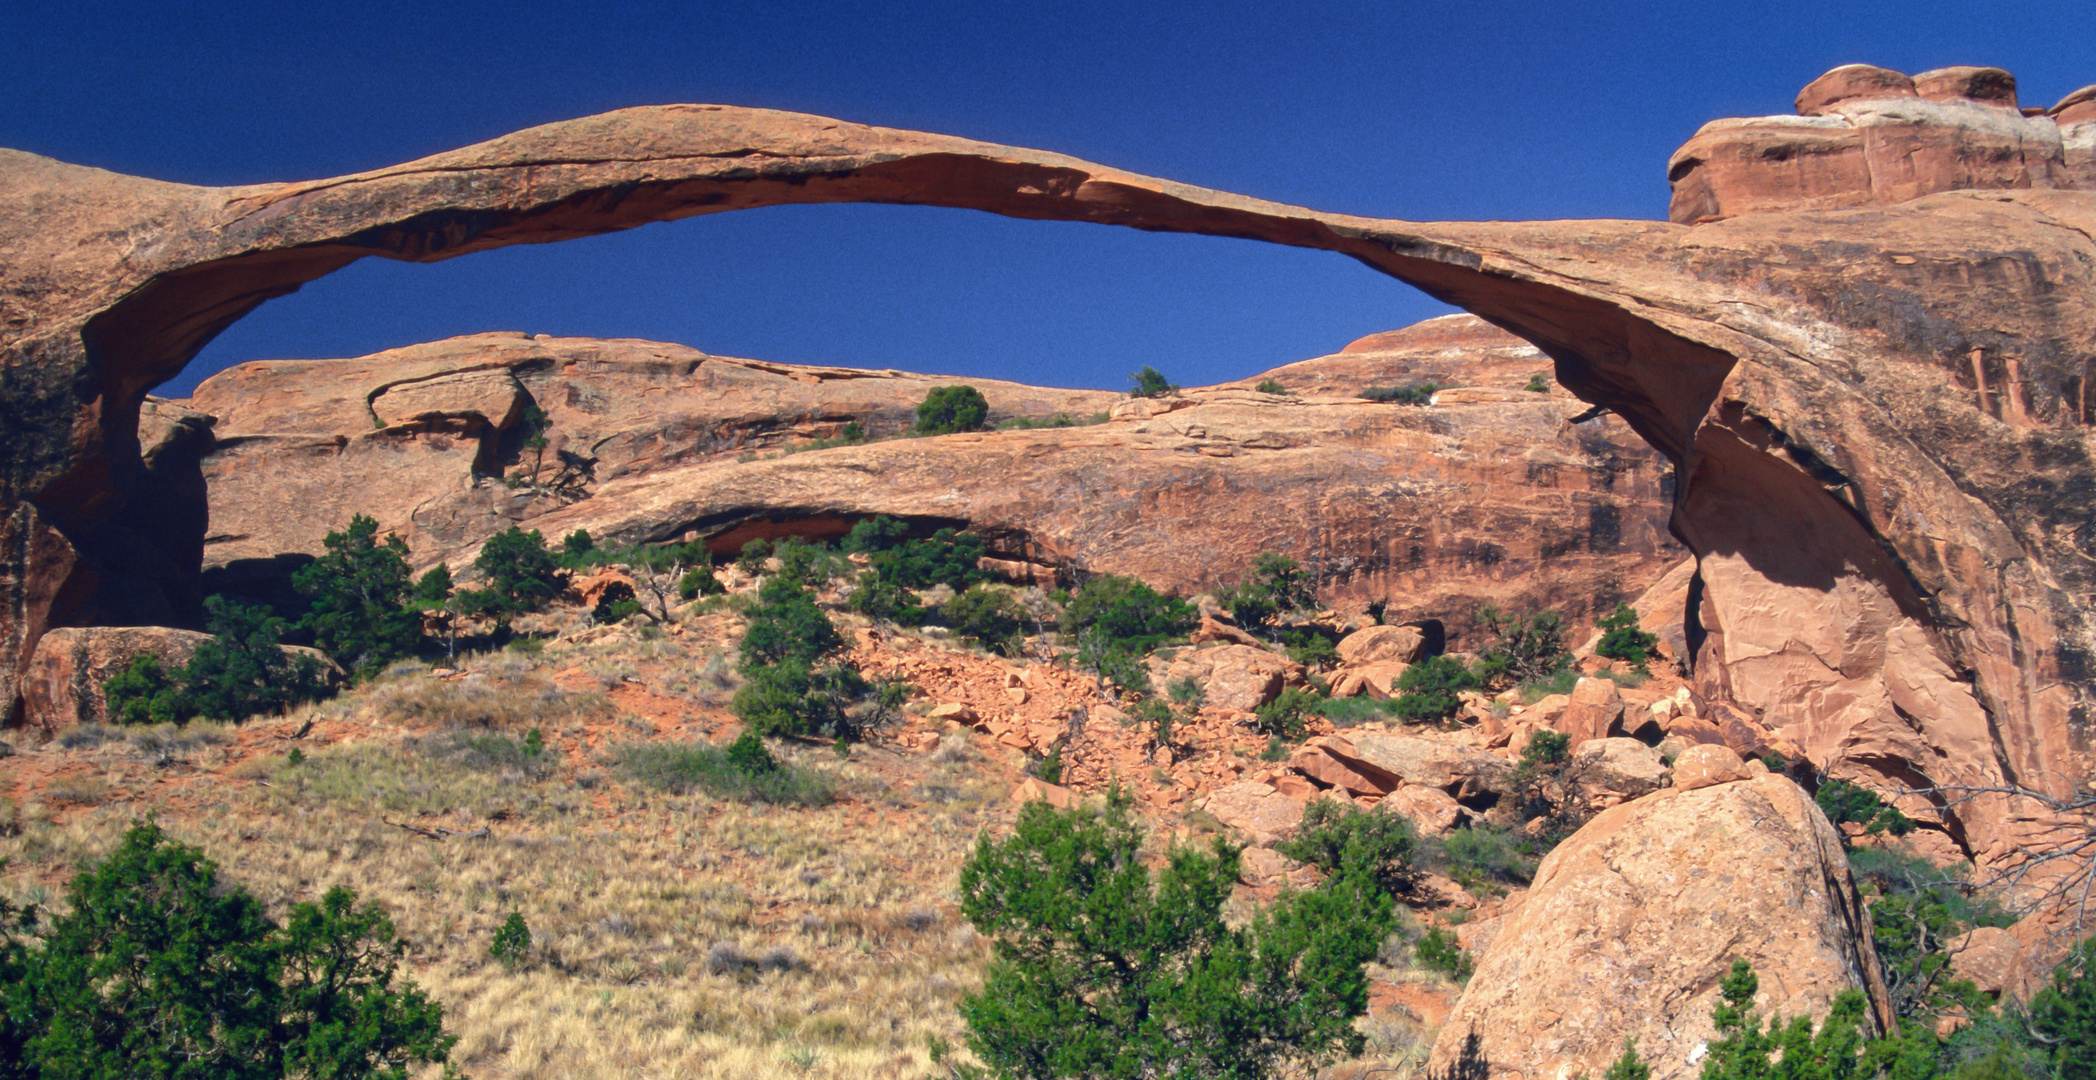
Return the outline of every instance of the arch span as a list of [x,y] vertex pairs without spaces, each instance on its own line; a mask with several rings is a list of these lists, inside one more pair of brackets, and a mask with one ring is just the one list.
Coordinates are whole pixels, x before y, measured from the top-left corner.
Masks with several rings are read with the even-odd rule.
[[[16,674],[47,626],[129,622],[178,602],[196,564],[158,528],[135,432],[143,391],[179,370],[210,337],[256,306],[367,255],[427,262],[510,244],[549,242],[689,216],[784,203],[888,201],[1244,238],[1342,253],[1529,339],[1555,358],[1561,384],[1622,416],[1681,468],[1673,528],[1706,562],[1699,616],[1707,658],[1733,697],[1837,767],[1895,750],[1931,765],[1938,781],[2047,783],[2086,749],[2096,578],[2096,475],[2088,451],[2085,374],[2096,347],[2096,196],[2066,192],[1986,192],[1844,211],[1757,214],[1697,227],[1655,222],[1416,223],[1328,214],[1122,172],[1056,154],[764,110],[673,104],[547,125],[392,168],[310,182],[217,189],[167,184],[0,150],[0,319],[4,626],[0,700],[14,710]],[[1986,829],[1956,831],[1976,851],[1995,843],[2008,823],[1994,812]]]

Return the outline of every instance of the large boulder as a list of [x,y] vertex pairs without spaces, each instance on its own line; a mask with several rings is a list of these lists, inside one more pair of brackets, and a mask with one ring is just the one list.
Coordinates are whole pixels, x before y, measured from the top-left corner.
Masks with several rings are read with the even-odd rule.
[[1205,683],[1206,703],[1215,707],[1251,711],[1273,700],[1288,682],[1301,677],[1302,667],[1285,657],[1260,648],[1243,645],[1227,645],[1201,651],[1200,655],[1207,668]]
[[47,632],[39,642],[22,687],[29,713],[49,733],[77,724],[106,722],[109,716],[104,683],[141,655],[154,655],[167,670],[185,666],[202,642],[210,640],[209,634],[165,627],[105,627],[97,628],[66,628]]
[[1418,660],[1426,642],[1425,634],[1416,626],[1378,625],[1365,628],[1348,635],[1339,641],[1336,648],[1341,664],[1350,666],[1388,660],[1409,664]]
[[1656,1080],[1685,1080],[1698,1074],[1705,1044],[1716,1034],[1709,1017],[1721,980],[1735,959],[1747,959],[1761,979],[1756,1005],[1765,1014],[1824,1016],[1835,995],[1859,987],[1874,1001],[1879,1024],[1889,1021],[1889,1002],[1871,945],[1868,914],[1856,893],[1839,838],[1809,797],[1785,777],[1768,777],[1693,791],[1665,791],[1603,812],[1546,857],[1524,902],[1492,941],[1434,1049],[1434,1067],[1449,1066],[1472,1034],[1495,1080],[1556,1080],[1581,1073],[1600,1076],[1632,1037]]
[[1257,846],[1268,846],[1277,841],[1292,837],[1304,813],[1304,805],[1301,800],[1284,795],[1268,785],[1250,781],[1240,781],[1223,787],[1210,794],[1200,807],[1224,825],[1242,832]]
[[1503,790],[1513,766],[1507,759],[1476,747],[1409,736],[1363,735],[1346,741],[1351,745],[1351,755],[1337,748],[1331,739],[1324,742],[1325,749],[1365,772],[1384,774],[1402,780],[1405,784],[1437,789],[1462,799]]

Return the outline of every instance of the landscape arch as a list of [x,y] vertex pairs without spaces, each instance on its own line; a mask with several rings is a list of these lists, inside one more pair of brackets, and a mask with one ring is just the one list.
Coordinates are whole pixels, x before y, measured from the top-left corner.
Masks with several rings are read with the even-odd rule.
[[[1700,558],[1700,682],[1776,720],[1809,723],[1812,747],[1863,770],[1924,761],[1935,782],[2056,784],[2086,736],[2096,538],[2056,527],[2096,508],[2096,476],[2085,451],[2042,461],[2063,496],[2042,502],[1971,481],[1973,463],[2025,456],[2029,439],[1913,419],[1933,407],[1907,392],[1943,386],[1944,355],[1966,341],[2023,343],[2018,402],[2050,400],[2068,362],[2040,345],[2096,341],[2096,290],[2088,286],[2096,197],[2070,192],[1991,193],[1819,214],[1765,213],[1698,227],[1657,222],[1415,223],[1322,213],[1126,173],[1056,154],[766,110],[678,104],[631,109],[544,126],[403,165],[319,181],[225,188],[172,185],[0,150],[0,265],[12,287],[0,301],[0,426],[7,469],[0,479],[1,703],[19,723],[19,672],[49,627],[126,624],[192,590],[200,562],[157,525],[166,496],[140,460],[136,426],[144,391],[176,374],[213,336],[256,306],[368,255],[427,262],[510,244],[549,242],[708,213],[788,203],[902,202],[1257,240],[1342,253],[1530,340],[1554,359],[1562,386],[1621,417],[1678,466],[1673,532]],[[1950,813],[1949,830],[1972,853],[2006,850],[2011,813]],[[2081,233],[2042,227],[2062,218],[2084,223]]]

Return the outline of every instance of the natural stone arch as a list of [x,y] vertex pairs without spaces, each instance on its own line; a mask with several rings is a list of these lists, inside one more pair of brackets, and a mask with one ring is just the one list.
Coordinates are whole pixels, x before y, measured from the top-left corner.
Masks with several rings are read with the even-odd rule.
[[[1125,173],[1055,154],[777,112],[717,106],[660,106],[553,124],[388,169],[312,182],[216,189],[159,183],[0,150],[0,265],[13,288],[0,298],[0,432],[7,448],[0,490],[5,595],[0,700],[15,708],[15,673],[47,626],[132,622],[147,596],[181,590],[182,561],[137,509],[150,504],[135,434],[143,391],[176,373],[210,337],[259,304],[368,255],[424,262],[510,244],[554,241],[694,215],[785,203],[890,201],[1243,238],[1340,252],[1530,339],[1555,359],[1562,385],[1623,417],[1680,467],[1674,530],[1707,564],[1700,611],[1706,682],[1774,715],[1808,701],[1801,731],[1823,757],[1862,769],[1903,755],[1936,781],[2053,783],[2069,768],[2091,704],[2086,680],[2096,579],[2096,531],[2070,527],[2096,511],[2096,483],[2079,414],[2061,422],[2063,380],[2081,377],[2096,338],[2096,195],[2002,191],[1819,214],[1766,213],[1698,227],[1652,222],[1421,224],[1327,214]],[[1967,345],[2018,357],[1971,408],[1927,398],[1947,382],[1945,353]],[[1970,851],[1999,849],[2008,823],[2001,811],[1948,822]],[[2060,497],[2041,502],[2017,494],[2016,460],[2031,462]],[[126,573],[146,550],[160,553],[161,578]],[[2016,403],[2006,433],[1971,421],[2001,416],[1999,400]]]

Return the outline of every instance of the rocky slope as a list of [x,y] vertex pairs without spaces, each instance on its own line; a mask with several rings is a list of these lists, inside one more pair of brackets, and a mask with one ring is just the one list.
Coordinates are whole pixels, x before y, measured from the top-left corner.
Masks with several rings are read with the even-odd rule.
[[[403,536],[424,566],[444,559],[463,571],[485,536],[517,522],[557,538],[577,529],[625,543],[700,534],[724,557],[755,536],[838,537],[861,517],[884,513],[926,526],[965,525],[989,537],[1008,574],[1048,581],[1077,572],[1130,574],[1186,594],[1233,582],[1262,550],[1284,551],[1313,570],[1328,604],[1390,603],[1388,619],[1439,619],[1460,639],[1480,605],[1558,609],[1577,623],[1642,592],[1684,554],[1665,532],[1670,469],[1620,419],[1592,417],[1570,396],[1521,389],[1550,362],[1529,345],[1470,316],[1453,316],[1356,342],[1341,353],[1159,401],[977,380],[997,419],[1066,416],[1105,423],[905,439],[915,404],[944,379],[898,372],[760,364],[657,343],[478,335],[351,360],[250,362],[204,381],[190,403],[156,403],[159,413],[188,407],[217,418],[202,466],[212,505],[204,561],[214,588],[265,590],[294,554],[314,554],[352,506]],[[1427,379],[1459,385],[1425,408],[1362,401],[1360,390]],[[517,419],[531,402],[548,415],[545,453],[522,449]],[[857,422],[875,441],[793,452],[837,433]],[[1270,377],[1298,390],[1284,396],[1247,389]]]
[[[208,338],[258,304],[367,255],[422,261],[708,212],[804,201],[902,202],[1266,240],[1346,254],[1528,339],[1554,359],[1558,381],[1585,400],[1609,407],[1678,467],[1672,528],[1700,560],[1685,612],[1699,683],[1795,735],[1827,769],[1880,785],[2024,783],[2064,794],[2084,774],[2096,694],[2096,470],[2089,433],[2096,334],[2096,191],[2036,186],[2028,171],[1977,169],[1830,208],[1784,182],[1795,156],[1788,133],[1745,131],[1734,168],[1769,177],[1752,211],[1697,225],[1658,222],[1412,223],[1320,213],[1133,175],[1054,154],[761,110],[677,104],[556,123],[393,168],[310,182],[212,190],[127,177],[11,151],[0,155],[0,349],[6,468],[0,475],[2,702],[18,701],[16,677],[48,627],[189,617],[198,579],[188,532],[167,528],[171,488],[138,453],[143,391],[180,368]],[[1999,864],[2031,837],[2028,806],[1987,796],[1933,814],[1963,849]],[[2065,163],[2096,130],[2076,94],[2050,118]],[[1900,120],[1922,144],[1959,143],[1970,126],[1923,108]],[[1967,80],[1963,100],[1983,108],[2001,95],[1994,78]]]

